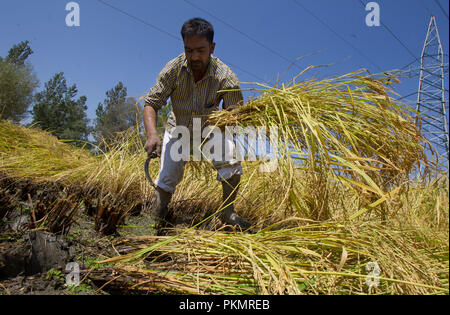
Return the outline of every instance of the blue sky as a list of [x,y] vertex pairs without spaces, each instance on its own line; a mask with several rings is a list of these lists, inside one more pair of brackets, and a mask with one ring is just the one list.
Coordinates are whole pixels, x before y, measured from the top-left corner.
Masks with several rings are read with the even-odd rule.
[[[374,73],[403,67],[414,60],[412,54],[419,58],[432,12],[436,17],[444,50],[448,54],[448,21],[449,1],[439,0],[379,0],[381,22],[385,24],[405,46],[402,46],[384,26],[368,27],[365,23],[367,12],[359,0],[295,0],[227,0],[166,0],[162,1],[146,0],[102,0],[127,13],[121,13],[97,0],[77,0],[80,7],[80,27],[68,27],[65,22],[66,16],[69,12],[65,11],[67,0],[0,0],[0,56],[5,56],[13,45],[24,40],[29,40],[34,53],[29,59],[41,83],[39,89],[57,72],[64,72],[69,84],[76,83],[80,95],[87,95],[88,117],[93,120],[98,103],[104,100],[106,91],[112,88],[121,80],[127,88],[129,96],[143,96],[154,84],[157,75],[166,63],[184,50],[179,33],[184,20],[194,17],[202,17],[210,21],[215,28],[216,56],[229,63],[242,82],[257,82],[273,84],[282,74],[281,81],[286,82],[309,65],[335,64],[321,70],[316,76],[324,77],[344,74],[364,67]],[[418,78],[405,80],[398,90],[403,96],[417,90]],[[292,59],[318,53],[302,59],[286,72]],[[445,12],[437,5],[436,1],[440,3]]]

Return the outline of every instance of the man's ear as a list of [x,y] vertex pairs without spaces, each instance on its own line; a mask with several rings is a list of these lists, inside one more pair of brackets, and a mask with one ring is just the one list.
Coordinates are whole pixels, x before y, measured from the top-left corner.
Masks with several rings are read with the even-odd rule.
[[213,43],[210,45],[210,54],[213,54],[215,49],[215,45],[217,44]]

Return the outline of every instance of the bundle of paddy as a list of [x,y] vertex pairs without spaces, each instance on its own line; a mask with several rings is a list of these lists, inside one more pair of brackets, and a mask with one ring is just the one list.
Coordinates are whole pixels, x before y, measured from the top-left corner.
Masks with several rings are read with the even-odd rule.
[[97,268],[89,271],[89,277],[104,284],[104,289],[126,292],[150,293],[205,294],[390,294],[449,294],[448,281],[449,264],[448,249],[448,234],[438,233],[431,243],[413,230],[387,227],[376,222],[355,225],[347,225],[336,223],[322,223],[287,229],[264,229],[255,234],[212,232],[204,230],[187,229],[172,237],[143,236],[116,240],[113,248],[122,255],[99,262],[102,263],[115,263],[114,267]]
[[[172,210],[187,217],[195,227],[176,231],[177,235],[169,237],[146,236],[119,240],[115,245],[121,255],[107,261],[117,263],[113,268],[91,271],[92,280],[104,280],[110,285],[130,290],[157,292],[238,294],[359,293],[395,294],[402,293],[448,293],[448,178],[425,183],[421,179],[411,183],[410,172],[420,164],[427,165],[421,135],[415,128],[408,108],[393,101],[382,81],[355,74],[325,81],[309,81],[278,89],[266,87],[264,95],[232,111],[215,113],[213,119],[218,126],[226,125],[278,127],[280,140],[289,150],[280,149],[277,167],[271,172],[260,172],[258,163],[243,162],[245,172],[236,202],[237,211],[251,221],[257,233],[251,234],[212,232],[195,228],[214,219],[216,213],[222,210],[220,184],[214,180],[215,175],[210,166],[189,164],[171,204]],[[138,130],[126,135],[106,152],[96,156],[85,150],[65,144],[46,132],[0,122],[0,175],[11,185],[24,182],[25,196],[30,195],[29,184],[34,190],[59,187],[68,193],[64,198],[70,201],[69,212],[58,212],[56,208],[64,203],[49,205],[44,219],[69,222],[82,207],[73,208],[80,202],[96,217],[97,229],[110,234],[135,208],[145,206],[153,197],[153,190],[145,178],[142,167],[146,157]],[[154,178],[160,169],[156,159],[149,171]],[[375,214],[384,212],[388,224]],[[367,283],[375,283],[369,290]]]
[[90,156],[87,151],[74,148],[59,141],[54,137],[47,133],[37,130],[25,128],[4,121],[0,123],[0,181],[1,207],[0,219],[17,210],[29,214],[32,229],[45,226],[52,232],[61,233],[67,232],[70,227],[73,218],[80,208],[81,200],[59,183],[47,181],[47,178],[59,173],[60,171],[77,167],[89,160]]
[[[117,225],[137,207],[141,207],[151,199],[151,189],[145,179],[142,168],[145,158],[143,149],[136,154],[137,137],[129,134],[125,135],[126,141],[120,141],[112,145],[107,153],[95,156],[85,149],[75,147],[60,141],[47,132],[31,128],[26,128],[5,122],[0,122],[0,131],[2,135],[0,146],[0,170],[5,183],[7,178],[10,185],[21,186],[26,190],[19,193],[23,196],[32,195],[37,191],[45,191],[49,194],[53,194],[55,198],[46,198],[53,203],[60,197],[59,192],[66,191],[65,197],[83,204],[89,213],[95,216],[97,230],[107,233],[115,232]],[[62,216],[56,216],[54,220],[62,220]],[[60,189],[49,189],[59,184]],[[47,209],[54,209],[50,203]],[[68,208],[62,203],[61,207]]]
[[315,193],[314,219],[323,220],[329,218],[327,200],[330,196],[330,188],[334,189],[334,183],[340,183],[353,191],[359,200],[361,213],[374,208],[385,218],[389,215],[389,200],[409,178],[410,174],[420,166],[435,167],[427,158],[423,144],[428,143],[416,127],[413,118],[415,114],[411,108],[397,101],[389,95],[395,94],[390,87],[391,80],[397,81],[392,77],[374,77],[358,71],[340,77],[318,81],[313,79],[296,83],[278,88],[261,85],[259,89],[250,89],[262,91],[262,95],[233,110],[216,112],[210,119],[211,124],[223,128],[227,126],[238,126],[245,132],[247,127],[265,127],[267,131],[276,128],[278,145],[277,150],[279,179],[276,184],[283,185],[292,205],[300,203],[296,189],[295,169],[301,169],[309,182],[304,185],[311,187],[311,191]]
[[[117,238],[112,246],[118,255],[99,262],[115,265],[107,267],[100,267],[89,271],[89,278],[102,284],[105,290],[140,293],[217,294],[449,294],[449,228],[448,177],[444,176],[432,181],[414,181],[397,196],[399,204],[397,212],[391,213],[389,225],[373,216],[368,221],[357,217],[350,221],[343,211],[335,213],[335,219],[327,222],[313,222],[297,216],[282,220],[280,215],[276,224],[266,226],[254,234],[203,230],[196,227],[180,230],[173,236],[148,236]],[[353,203],[347,203],[348,210],[356,212],[358,208]],[[344,203],[345,195],[341,193],[335,198]],[[266,225],[271,218],[266,218]]]
[[[228,233],[186,229],[171,237],[139,237],[118,241],[119,256],[102,261],[104,263],[116,263],[115,267],[92,271],[93,279],[106,281],[107,285],[131,291],[221,294],[331,294],[375,293],[380,294],[425,294],[448,293],[448,197],[448,179],[432,182],[410,181],[411,172],[418,166],[434,167],[427,159],[422,143],[427,143],[415,127],[410,108],[391,99],[385,78],[376,79],[355,73],[347,76],[318,82],[313,80],[280,88],[263,87],[263,95],[234,110],[215,113],[210,121],[220,127],[230,126],[278,128],[279,143],[278,164],[273,172],[262,173],[250,163],[244,163],[245,174],[236,204],[238,211],[258,227],[256,234]],[[219,200],[219,194],[209,195],[219,187],[211,184],[204,194]],[[185,194],[190,184],[185,177],[178,192]],[[198,186],[189,196],[194,197],[205,186]],[[207,216],[197,226],[207,221]]]
[[[107,234],[114,233],[120,224],[133,212],[152,211],[154,190],[144,176],[143,168],[146,155],[138,129],[123,134],[116,142],[109,144],[106,151],[96,156],[84,148],[78,148],[59,140],[47,132],[36,129],[23,127],[5,122],[0,122],[0,131],[2,135],[0,142],[0,201],[3,203],[1,217],[24,204],[37,218],[31,218],[39,227],[46,226],[62,227],[58,222],[49,222],[49,218],[70,224],[82,208],[95,218],[97,230]],[[180,221],[190,225],[198,222],[216,210],[221,202],[221,188],[215,177],[212,167],[207,163],[192,163],[187,164],[184,178],[177,190],[170,207]],[[257,219],[259,210],[271,208],[270,203],[260,204],[255,208],[249,209],[249,203],[240,201],[237,207],[245,207],[245,214]],[[149,171],[153,180],[157,177],[159,170],[159,158],[150,163]],[[241,191],[256,204],[259,196],[253,195],[248,188]],[[286,217],[282,213],[269,220],[260,220],[266,225]],[[264,181],[255,182],[255,188],[263,186]],[[252,171],[253,166],[246,166],[249,175]],[[207,222],[204,227],[212,228]],[[68,226],[62,229],[68,232]],[[47,212],[51,210],[52,216]]]
[[[420,133],[416,130],[408,108],[390,99],[384,78],[377,80],[358,72],[341,77],[320,81],[305,81],[288,87],[274,88],[265,87],[263,95],[232,111],[216,112],[211,120],[218,125],[261,126],[278,128],[280,147],[278,166],[272,173],[260,173],[257,163],[243,163],[245,171],[235,208],[258,229],[293,216],[308,220],[321,221],[338,218],[343,212],[346,219],[354,219],[373,209],[385,217],[396,212],[399,204],[395,202],[406,187],[409,174],[420,163],[427,164]],[[125,134],[104,153],[94,156],[86,150],[69,146],[44,132],[1,123],[0,169],[4,175],[17,180],[27,180],[45,187],[45,183],[54,182],[74,190],[90,214],[95,215],[97,229],[106,233],[113,233],[118,225],[132,212],[149,204],[153,196],[153,189],[145,179],[142,167],[146,157],[138,129]],[[200,173],[193,163],[189,163],[183,180],[180,184],[170,206],[176,215],[188,217],[194,224],[221,208],[221,187],[213,178],[213,172],[203,171],[211,168],[202,164]],[[151,166],[150,172],[153,178],[158,174],[159,164],[157,159]]]

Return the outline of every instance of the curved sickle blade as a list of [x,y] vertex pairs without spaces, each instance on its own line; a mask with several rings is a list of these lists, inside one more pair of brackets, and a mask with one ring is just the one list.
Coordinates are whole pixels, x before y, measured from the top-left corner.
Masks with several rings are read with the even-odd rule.
[[155,184],[150,176],[148,168],[149,166],[149,164],[152,159],[157,157],[156,153],[154,151],[153,153],[149,155],[145,162],[144,167],[144,169],[145,175],[147,179],[154,188],[156,188],[156,184]]

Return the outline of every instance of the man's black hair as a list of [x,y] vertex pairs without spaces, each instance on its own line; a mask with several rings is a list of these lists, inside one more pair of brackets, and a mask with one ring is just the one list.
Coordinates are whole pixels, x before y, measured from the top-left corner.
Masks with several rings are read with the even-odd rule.
[[214,30],[212,24],[207,21],[201,18],[194,18],[185,22],[182,26],[181,33],[183,40],[187,37],[194,36],[206,37],[209,43],[212,44],[214,37]]

